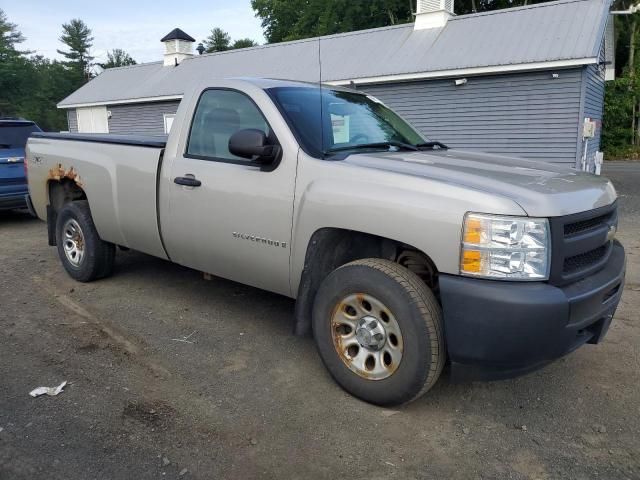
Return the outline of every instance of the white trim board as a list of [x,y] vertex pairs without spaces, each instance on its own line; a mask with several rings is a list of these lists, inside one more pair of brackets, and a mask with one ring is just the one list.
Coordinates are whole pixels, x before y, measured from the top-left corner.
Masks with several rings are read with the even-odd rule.
[[598,63],[598,58],[589,58],[544,62],[539,62],[524,64],[510,65],[487,67],[477,67],[462,69],[445,70],[429,72],[370,77],[328,81],[323,82],[330,85],[348,85],[352,82],[356,84],[371,84],[395,82],[429,79],[461,77],[467,76],[478,75],[503,74],[507,73],[524,72],[581,66]]
[[115,100],[87,103],[67,104],[63,105],[59,104],[57,106],[58,109],[65,109],[100,106],[115,105],[138,103],[160,102],[164,101],[181,100],[184,95],[170,95],[166,96],[147,97],[121,100]]

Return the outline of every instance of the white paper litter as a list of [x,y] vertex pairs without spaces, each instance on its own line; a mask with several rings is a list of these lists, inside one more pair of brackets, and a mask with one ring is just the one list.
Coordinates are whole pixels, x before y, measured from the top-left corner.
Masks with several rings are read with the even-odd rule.
[[67,381],[63,381],[61,384],[56,387],[39,387],[31,391],[29,395],[33,397],[37,397],[43,395],[55,396],[62,392],[64,387],[67,383]]

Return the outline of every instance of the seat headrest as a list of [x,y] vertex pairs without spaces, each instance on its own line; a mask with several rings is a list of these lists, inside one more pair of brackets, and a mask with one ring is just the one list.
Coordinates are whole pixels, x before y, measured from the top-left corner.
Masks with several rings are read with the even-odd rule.
[[227,108],[214,108],[204,116],[204,122],[206,129],[213,133],[224,133],[235,132],[239,128],[240,122],[240,115],[236,110]]

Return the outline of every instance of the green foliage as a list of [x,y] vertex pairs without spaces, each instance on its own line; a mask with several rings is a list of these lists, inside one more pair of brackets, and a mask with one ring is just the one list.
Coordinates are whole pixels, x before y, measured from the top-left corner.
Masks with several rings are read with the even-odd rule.
[[[9,22],[4,12],[0,8],[0,116],[16,116],[36,121],[44,130],[65,130],[67,126],[65,111],[56,108],[57,103],[81,86],[86,78],[66,62],[51,61],[40,56],[27,56],[30,52],[18,51],[17,46],[25,40],[16,25]],[[86,54],[85,59],[90,62],[90,57]]]
[[218,27],[212,29],[210,36],[203,41],[206,53],[225,51],[230,49],[231,39],[228,33]]
[[128,53],[121,49],[114,49],[106,54],[108,59],[106,63],[97,63],[103,69],[126,66],[136,65],[137,63]]
[[[616,44],[616,80],[607,82],[605,88],[605,99],[601,145],[607,159],[618,158],[638,158],[640,151],[640,67],[639,52],[636,52],[640,35],[640,14],[636,13],[632,15],[615,16]],[[614,4],[613,9],[625,9],[629,6],[618,1]]]
[[247,48],[259,45],[254,40],[247,38],[238,39],[232,42],[230,35],[225,31],[218,27],[212,29],[210,36],[203,40],[203,44],[206,53],[220,52],[234,49]]
[[0,54],[6,51],[11,50],[15,51],[15,44],[22,43],[25,39],[21,33],[17,29],[17,25],[9,22],[7,16],[1,8],[0,10]]
[[365,1],[343,0],[252,0],[251,4],[257,16],[261,18],[266,39],[271,43],[384,26],[412,21],[412,6],[414,2],[410,0],[369,0]]
[[259,45],[254,41],[248,38],[243,38],[245,39],[239,39],[234,41],[231,47],[231,49],[236,49],[253,47]]
[[[415,0],[252,0],[251,4],[257,15],[262,21],[265,36],[270,43],[292,40],[385,26],[411,22],[416,4]],[[487,11],[544,2],[549,0],[457,0],[455,4],[456,14],[465,14],[477,11]]]
[[607,84],[605,94],[605,102],[602,140],[601,138],[602,147],[607,154],[616,154],[616,156],[633,144],[633,131],[631,127],[634,101],[634,93],[633,81],[627,74]]
[[91,76],[90,68],[94,59],[89,53],[94,38],[91,36],[92,32],[86,24],[80,19],[73,19],[68,23],[62,25],[63,33],[59,39],[64,44],[68,47],[68,51],[60,50],[56,51],[66,58],[68,67],[80,77],[88,80]]

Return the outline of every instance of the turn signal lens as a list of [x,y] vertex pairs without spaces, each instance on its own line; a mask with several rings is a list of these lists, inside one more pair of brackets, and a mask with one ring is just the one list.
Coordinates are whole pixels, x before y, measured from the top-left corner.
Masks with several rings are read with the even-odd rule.
[[460,274],[495,279],[518,280],[548,280],[550,264],[550,245],[548,220],[524,217],[515,217],[467,213],[464,220],[460,261]]
[[466,243],[479,244],[481,241],[481,231],[482,225],[479,219],[475,218],[469,218],[465,226],[464,237],[463,241]]
[[465,272],[471,272],[476,273],[481,272],[481,252],[477,250],[464,250],[463,252],[461,270]]

